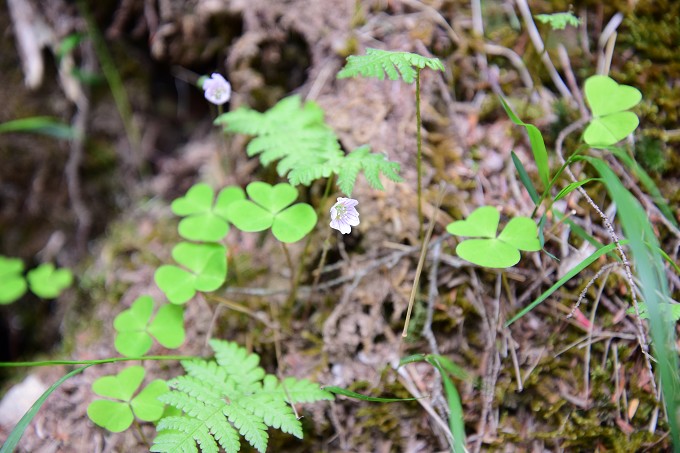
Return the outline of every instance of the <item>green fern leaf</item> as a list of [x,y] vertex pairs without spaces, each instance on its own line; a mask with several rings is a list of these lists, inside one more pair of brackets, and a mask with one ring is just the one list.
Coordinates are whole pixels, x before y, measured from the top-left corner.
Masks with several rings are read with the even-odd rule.
[[400,167],[398,163],[389,161],[383,154],[370,152],[370,149],[366,144],[349,153],[342,162],[338,174],[338,187],[346,194],[350,197],[358,174],[362,169],[370,185],[375,188],[381,190],[385,190],[379,178],[381,173],[391,180],[397,182],[403,181],[399,175]]
[[[224,126],[224,131],[242,133],[254,136],[245,150],[249,156],[258,156],[263,166],[278,161],[276,169],[279,176],[286,176],[292,185],[308,185],[317,179],[330,177],[333,173],[338,174],[338,186],[343,193],[350,197],[359,173],[363,170],[373,188],[383,189],[378,176],[382,174],[395,181],[402,181],[398,175],[399,165],[389,161],[381,154],[370,154],[368,147],[364,152],[357,154],[363,147],[347,155],[342,150],[337,137],[324,120],[324,112],[316,103],[309,101],[303,104],[297,95],[282,100],[264,114],[243,108],[221,115],[215,122]],[[434,59],[428,59],[412,53],[401,61],[397,59],[398,67],[405,61],[415,61],[414,67],[433,65]]]
[[216,453],[220,447],[228,453],[239,452],[241,435],[255,448],[262,453],[266,450],[269,437],[267,427],[275,428],[302,438],[302,426],[290,405],[296,402],[310,402],[334,398],[331,394],[310,381],[286,378],[282,384],[276,376],[268,374],[259,366],[260,356],[249,352],[235,343],[213,340],[209,343],[215,352],[216,361],[194,360],[181,362],[187,374],[171,379],[168,384],[172,390],[158,398],[166,404],[182,411],[181,416],[169,416],[160,420],[157,426],[158,434],[150,451],[157,452],[187,452]]
[[417,54],[405,52],[384,51],[379,49],[367,48],[366,55],[360,56],[352,55],[347,58],[347,62],[344,68],[337,74],[337,78],[344,78],[360,76],[377,78],[384,81],[385,76],[392,80],[397,80],[401,77],[402,80],[407,83],[412,83],[415,79],[418,70],[428,67],[434,70],[444,71],[445,69],[441,61],[437,58],[428,58]]

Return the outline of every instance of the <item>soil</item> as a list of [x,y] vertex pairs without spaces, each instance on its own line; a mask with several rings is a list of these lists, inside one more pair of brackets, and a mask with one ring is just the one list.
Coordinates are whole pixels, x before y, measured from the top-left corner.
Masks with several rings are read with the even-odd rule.
[[[31,34],[41,27],[51,33],[40,54],[45,68],[39,86],[27,88],[16,36],[28,24],[9,14],[9,3],[0,5],[0,27],[6,37],[0,45],[0,122],[47,114],[83,131],[82,143],[29,134],[0,134],[0,255],[23,258],[28,269],[46,260],[74,270],[77,284],[50,303],[29,295],[0,310],[0,360],[87,360],[115,357],[113,319],[143,293],[164,300],[152,277],[179,239],[170,203],[199,180],[215,187],[279,181],[274,166],[263,168],[245,154],[246,136],[224,136],[211,124],[217,113],[196,86],[198,76],[220,72],[234,87],[229,109],[248,106],[262,112],[290,93],[318,103],[346,151],[365,144],[401,165],[402,184],[383,180],[385,191],[376,191],[361,177],[352,196],[360,201],[361,224],[348,235],[334,235],[318,284],[313,283],[329,228],[322,216],[305,253],[304,240],[288,250],[303,276],[296,299],[289,301],[290,272],[284,252],[271,235],[231,231],[227,239],[230,273],[226,287],[210,295],[199,295],[185,306],[186,343],[172,352],[156,344],[149,354],[209,355],[208,337],[235,341],[260,355],[267,372],[299,377],[377,397],[419,398],[409,402],[377,403],[346,398],[300,406],[305,432],[303,441],[272,429],[268,451],[449,452],[446,429],[449,412],[439,374],[425,361],[397,367],[400,359],[415,354],[441,354],[466,371],[471,379],[454,379],[462,403],[468,451],[664,451],[671,448],[666,420],[640,347],[635,319],[625,313],[632,299],[622,267],[606,268],[611,259],[598,261],[509,328],[503,324],[556,281],[589,250],[557,220],[546,239],[546,253],[524,254],[520,264],[503,272],[476,267],[458,258],[446,225],[483,205],[499,206],[504,220],[516,215],[531,215],[534,206],[512,164],[511,151],[536,175],[525,131],[508,120],[496,96],[503,92],[522,119],[541,127],[552,155],[558,133],[579,118],[578,95],[569,100],[560,95],[511,2],[482,2],[483,36],[475,29],[475,1],[357,0],[195,0],[72,2],[64,0],[26,0],[33,15]],[[654,179],[678,219],[680,184],[677,108],[680,97],[680,56],[658,49],[676,42],[661,4],[575,1],[574,12],[585,19],[587,34],[539,27],[553,62],[560,62],[557,44],[564,43],[572,69],[556,64],[566,81],[571,74],[579,85],[597,69],[597,38],[616,12],[623,13],[610,73],[621,82],[644,88],[638,141],[625,144]],[[151,423],[113,434],[91,423],[86,406],[96,398],[89,387],[97,377],[120,372],[121,364],[96,365],[66,381],[52,394],[24,432],[18,452],[147,452],[156,430]],[[334,78],[349,54],[363,54],[367,47],[413,52],[443,60],[447,72],[423,71],[420,85],[424,141],[423,189],[425,225],[434,231],[421,273],[417,198],[415,86],[391,81]],[[579,225],[605,244],[610,240],[596,213],[574,192],[558,205]],[[1,369],[7,391],[29,375],[37,378],[36,396],[74,367]],[[665,250],[677,263],[680,235],[662,221],[649,196],[639,192]],[[182,371],[176,362],[144,362],[148,379],[173,377]],[[301,197],[315,206],[322,202],[325,180],[300,189]],[[407,338],[401,336],[415,277],[421,278]],[[532,14],[568,10],[567,2],[531,2]],[[611,206],[601,185],[588,191],[604,210]],[[79,40],[68,57],[58,57],[60,45],[74,35]],[[680,281],[669,270],[670,293],[678,300]],[[14,423],[0,423],[0,441],[6,439]],[[111,72],[122,80],[121,90],[112,89]],[[567,150],[576,146],[576,134],[564,143]],[[570,317],[583,290],[586,296]]]

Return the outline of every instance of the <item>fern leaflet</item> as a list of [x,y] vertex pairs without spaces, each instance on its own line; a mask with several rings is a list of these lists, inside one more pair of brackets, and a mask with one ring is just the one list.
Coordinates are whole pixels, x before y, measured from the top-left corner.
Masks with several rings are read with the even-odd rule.
[[[258,156],[264,166],[278,160],[276,168],[279,176],[286,176],[292,185],[308,185],[319,178],[327,178],[334,174],[338,174],[339,187],[347,196],[351,196],[358,173],[363,170],[369,182],[374,188],[383,189],[379,177],[380,173],[395,181],[402,181],[398,175],[399,167],[397,163],[388,161],[383,154],[370,154],[368,148],[358,153],[363,147],[347,155],[342,151],[337,137],[330,127],[324,122],[324,112],[316,103],[309,101],[303,104],[299,96],[292,96],[282,100],[264,114],[246,108],[242,108],[221,115],[215,122],[223,126],[226,132],[241,133],[255,136],[248,145],[246,151],[249,156]],[[425,61],[433,60],[413,54],[409,54]]]
[[240,451],[240,435],[259,452],[266,451],[268,440],[268,427],[276,428],[302,439],[302,427],[290,405],[294,403],[334,399],[332,395],[310,381],[287,378],[282,382],[273,375],[267,374],[259,365],[259,356],[248,352],[237,344],[218,340],[211,340],[210,344],[215,352],[216,361],[195,360],[181,362],[187,373],[170,381],[171,391],[159,397],[163,402],[183,412],[178,416],[166,416],[157,424],[158,434],[151,449],[152,452],[186,452],[217,453],[220,446],[228,453]]
[[375,188],[381,190],[385,190],[379,178],[381,172],[389,179],[396,182],[401,182],[402,178],[398,174],[400,167],[398,163],[389,161],[383,154],[377,153],[370,153],[370,149],[366,144],[351,152],[344,158],[338,171],[338,187],[342,191],[350,196],[358,174],[362,169],[370,185]]
[[371,48],[366,48],[366,55],[360,56],[352,55],[347,58],[347,63],[337,75],[337,79],[360,76],[377,78],[384,81],[385,76],[392,80],[397,80],[401,77],[402,80],[407,83],[412,83],[415,79],[418,70],[428,67],[434,70],[445,71],[443,64],[438,58],[428,58],[414,53],[387,51]]

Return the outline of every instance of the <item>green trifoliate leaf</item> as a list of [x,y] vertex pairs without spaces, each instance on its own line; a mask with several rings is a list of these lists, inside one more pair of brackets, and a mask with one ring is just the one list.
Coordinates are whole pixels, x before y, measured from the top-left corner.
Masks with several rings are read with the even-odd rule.
[[172,204],[172,209],[175,214],[186,217],[179,223],[178,230],[181,236],[187,239],[198,241],[216,242],[224,238],[228,232],[229,226],[226,216],[227,207],[233,202],[245,198],[242,189],[232,186],[222,189],[214,201],[214,190],[206,184],[200,183],[191,187],[185,196],[177,199]]
[[520,261],[520,250],[529,251],[539,251],[541,247],[538,237],[538,229],[533,220],[527,217],[516,217],[510,220],[502,232],[497,237],[497,230],[500,216],[495,207],[485,206],[477,209],[470,214],[466,220],[453,222],[447,226],[447,230],[450,234],[475,238],[461,241],[456,248],[456,253],[463,259],[480,266],[492,268],[505,268],[513,266]]
[[22,261],[17,258],[8,258],[0,255],[0,304],[8,304],[15,301],[24,295],[27,289],[27,285],[22,273],[24,266]]
[[153,342],[152,337],[155,337],[160,344],[168,348],[177,348],[183,343],[185,335],[183,323],[183,307],[172,304],[167,304],[160,307],[153,321],[149,324],[153,310],[153,299],[149,296],[140,296],[129,309],[122,312],[115,318],[114,324],[117,334],[115,341],[115,347],[123,356],[134,357],[145,355],[151,347]]
[[628,111],[640,102],[642,96],[640,91],[634,87],[626,85],[621,85],[609,77],[600,75],[596,75],[588,78],[585,83],[584,91],[593,116],[592,120],[584,132],[584,141],[589,145],[595,147],[605,147],[616,143],[626,137],[636,129],[639,123],[639,119],[635,113]]
[[197,291],[213,291],[220,287],[226,279],[227,268],[226,249],[223,245],[213,243],[203,244],[195,244],[183,242],[173,248],[172,257],[185,268],[169,265],[163,265],[155,273],[155,280],[160,289],[165,293],[169,301],[175,304],[183,304],[193,297]]
[[73,277],[70,269],[55,269],[54,265],[50,263],[45,263],[28,272],[27,278],[31,291],[43,299],[49,299],[58,297],[61,292],[72,284]]
[[167,383],[161,380],[156,380],[152,382],[135,397],[131,398],[139,387],[145,376],[145,369],[140,366],[130,366],[116,375],[105,376],[95,380],[92,386],[93,392],[100,396],[111,398],[110,400],[95,400],[89,405],[87,410],[88,416],[94,423],[113,432],[122,432],[132,424],[135,415],[142,421],[156,421],[162,416],[164,405],[157,398],[168,391]]
[[272,186],[263,182],[254,182],[249,184],[246,190],[253,201],[247,200],[236,201],[229,206],[228,217],[233,224],[242,231],[253,232],[262,231],[271,227],[275,237],[282,242],[290,243],[298,241],[308,234],[316,225],[317,217],[316,213],[312,207],[304,202],[289,206],[297,197],[297,190],[289,184],[283,183]]

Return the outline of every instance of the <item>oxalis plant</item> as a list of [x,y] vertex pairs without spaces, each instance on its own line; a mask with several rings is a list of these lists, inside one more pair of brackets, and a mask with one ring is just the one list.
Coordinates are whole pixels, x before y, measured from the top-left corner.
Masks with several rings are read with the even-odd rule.
[[[544,232],[548,215],[567,224],[574,233],[595,247],[595,251],[576,265],[539,297],[505,323],[509,326],[545,300],[565,283],[599,258],[608,256],[624,267],[624,273],[630,286],[631,307],[628,312],[635,315],[642,349],[650,374],[658,379],[672,440],[677,451],[680,445],[678,418],[680,381],[673,323],[678,320],[677,304],[671,304],[664,266],[664,260],[680,275],[680,269],[659,246],[653,227],[642,205],[621,182],[608,161],[613,160],[629,171],[652,197],[667,222],[677,228],[677,223],[653,181],[624,149],[615,145],[635,131],[640,121],[632,110],[640,101],[643,95],[636,88],[619,84],[609,76],[598,75],[587,78],[584,85],[584,94],[592,115],[569,126],[557,139],[556,154],[562,164],[554,174],[550,171],[548,155],[542,136],[535,126],[522,122],[502,98],[501,102],[513,123],[526,127],[541,187],[537,188],[519,158],[513,153],[512,158],[523,184],[535,205],[533,216],[542,208],[543,212],[538,222],[538,236],[540,244],[544,243]],[[554,202],[576,190],[600,216],[612,241],[604,245],[554,208]],[[624,237],[620,238],[614,229],[612,223],[586,192],[585,187],[602,184],[617,207],[616,215],[622,227]],[[565,136],[585,126],[581,138],[583,143],[566,159],[562,158],[562,146]],[[570,165],[576,162],[582,162],[590,165],[599,177],[578,178],[571,170]],[[461,257],[481,265],[487,265],[486,258],[474,254],[463,248]],[[485,215],[492,217],[492,213],[481,214],[475,211],[469,218],[481,225],[494,223],[496,219],[486,220]],[[467,225],[455,222],[447,228],[454,234],[460,234]],[[553,190],[565,174],[572,180],[554,195]],[[642,319],[648,319],[653,349],[650,350]],[[527,232],[533,232],[533,225],[526,224]],[[651,382],[656,396],[656,382],[653,378]],[[649,358],[650,351],[654,357],[654,366]],[[585,294],[585,290],[579,298],[579,303]],[[537,245],[532,239],[531,246]]]
[[[141,439],[155,452],[188,451],[217,452],[221,448],[228,452],[239,451],[242,438],[258,451],[265,452],[268,441],[268,428],[276,428],[302,439],[302,429],[294,404],[333,399],[333,392],[364,399],[361,395],[331,386],[325,390],[308,380],[291,378],[280,379],[258,367],[259,356],[234,343],[213,339],[210,344],[215,353],[215,360],[187,357],[146,355],[156,342],[169,350],[181,346],[185,340],[184,307],[200,292],[210,301],[210,295],[224,286],[228,271],[226,237],[232,226],[249,233],[268,230],[281,243],[289,265],[293,267],[286,244],[297,242],[309,235],[318,222],[318,214],[310,204],[299,202],[297,184],[308,185],[320,178],[328,178],[326,197],[333,178],[342,193],[351,195],[358,174],[363,171],[371,186],[382,189],[380,174],[399,182],[399,165],[363,146],[347,154],[341,150],[337,138],[324,121],[323,112],[316,104],[291,96],[262,115],[244,108],[218,116],[217,122],[228,132],[244,132],[254,135],[246,151],[251,155],[259,155],[263,165],[278,159],[277,171],[291,182],[272,185],[257,180],[243,188],[232,186],[216,191],[205,183],[198,183],[171,204],[172,211],[179,216],[178,233],[184,239],[172,248],[173,263],[160,265],[153,277],[168,301],[156,301],[151,295],[142,295],[114,319],[115,349],[124,357],[89,361],[15,363],[11,366],[63,363],[82,365],[59,380],[40,398],[13,431],[1,451],[11,451],[17,444],[25,428],[47,397],[67,379],[96,364],[138,360],[180,360],[186,374],[170,380],[154,379],[146,385],[141,385],[147,377],[143,366],[135,365],[95,380],[91,389],[97,397],[87,408],[88,417],[96,424],[113,432],[121,432],[134,425]],[[358,224],[357,201],[341,197],[332,209],[331,226],[346,233],[345,229]],[[231,87],[221,75],[201,79],[206,98],[220,107],[230,99]],[[3,260],[0,272],[7,274],[7,293],[14,297],[22,290],[21,265],[15,261]],[[50,281],[63,285],[63,273],[45,274],[44,268],[38,268],[35,280],[29,276],[31,287],[36,293]],[[145,438],[140,423],[155,422],[158,432],[152,443]],[[290,291],[294,294],[296,281],[294,277]]]

